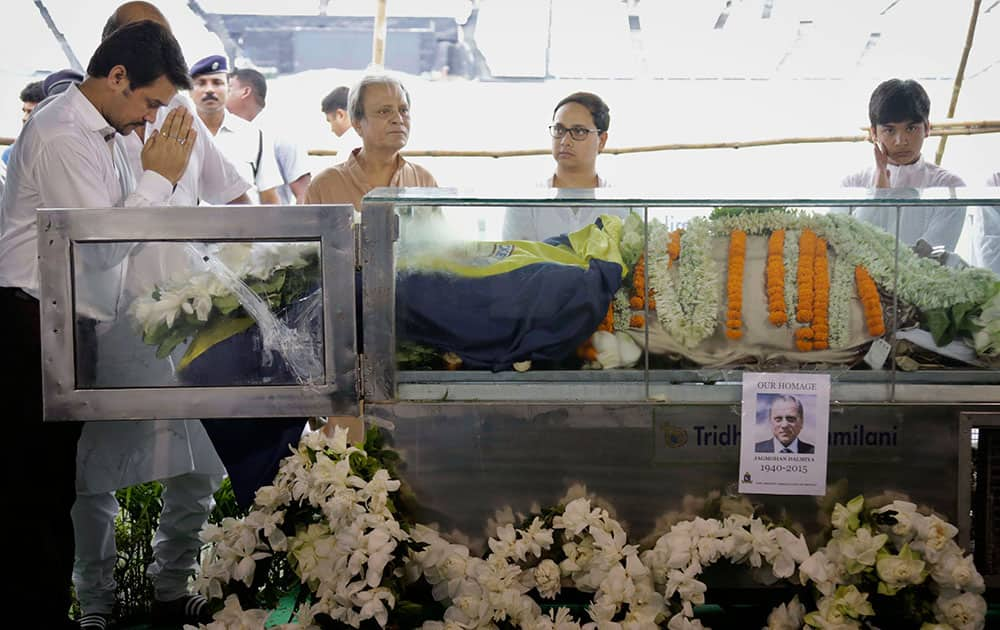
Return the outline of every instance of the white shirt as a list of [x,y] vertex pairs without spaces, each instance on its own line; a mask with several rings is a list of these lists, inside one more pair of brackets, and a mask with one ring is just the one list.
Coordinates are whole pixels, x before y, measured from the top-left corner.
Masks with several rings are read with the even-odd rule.
[[[160,109],[155,123],[147,124],[145,137],[149,138],[153,130],[160,130],[169,112],[180,105],[186,107],[194,117],[193,126],[198,136],[187,168],[178,183],[169,201],[172,206],[196,206],[201,201],[214,205],[224,205],[251,189],[252,180],[243,176],[235,164],[226,157],[197,113],[193,102],[184,94],[178,93],[167,107]],[[141,168],[141,142],[135,133],[127,137],[129,148],[129,157],[134,169],[137,164]]]
[[333,163],[341,163],[347,160],[353,150],[363,146],[363,142],[353,127],[349,126],[345,133],[339,137],[333,134],[335,139],[332,147],[338,152],[333,158]]
[[[901,207],[899,241],[908,245],[914,245],[920,238],[933,245],[942,245],[949,251],[954,251],[964,224],[966,211],[965,207],[926,206],[922,207]],[[914,163],[907,165],[888,165],[891,188],[965,187],[965,183],[960,177],[934,164],[926,162],[921,158]],[[896,207],[871,207],[836,208],[834,212],[848,212],[853,216],[877,226],[891,234],[895,235]],[[874,166],[842,179],[841,186],[846,187],[875,188],[877,184],[877,174]]]
[[[521,240],[538,241],[575,231],[593,223],[602,214],[616,215],[624,219],[628,216],[629,209],[624,207],[588,207],[555,206],[551,207],[514,207],[506,209],[504,220],[503,240]],[[541,187],[553,188],[554,175],[541,182]],[[608,187],[607,181],[598,176],[598,188]]]
[[279,200],[284,205],[291,205],[297,202],[289,184],[310,173],[306,151],[288,136],[280,131],[280,125],[272,123],[266,109],[253,120],[264,132],[265,143],[270,135],[272,148],[283,184],[278,189]]
[[269,150],[269,141],[257,126],[225,110],[223,122],[214,140],[221,151],[237,169],[241,176],[256,187],[247,193],[254,203],[259,203],[259,191],[277,187],[283,184],[273,150]]
[[[142,171],[133,193],[126,196],[113,159],[115,131],[76,86],[72,87],[54,99],[41,111],[31,116],[21,133],[10,158],[7,187],[0,208],[0,286],[19,287],[35,297],[39,297],[37,226],[37,208],[98,208],[160,205],[166,202],[172,190],[172,183],[153,171]],[[104,285],[106,296],[120,293],[122,271],[120,264],[128,249],[120,247],[88,246],[86,264]],[[79,310],[97,319],[113,319],[117,304],[93,303],[79,305]]]
[[[990,269],[1000,275],[1000,208],[992,206],[978,208],[972,213],[973,229],[973,242],[972,263],[977,266]],[[1000,171],[987,178],[986,186],[1000,187]]]
[[[85,494],[107,492],[137,484],[193,472],[223,476],[226,472],[199,420],[141,420],[85,423],[78,445],[77,490]],[[145,137],[149,138],[155,128],[160,130],[168,112],[181,104],[194,114],[194,127],[198,135],[187,167],[166,205],[181,207],[197,206],[201,200],[213,204],[223,204],[245,193],[251,185],[240,176],[235,166],[224,157],[187,96],[178,94],[166,108],[161,108],[155,124],[147,124]],[[155,283],[163,284],[173,273],[192,267],[191,254],[180,243],[149,243],[133,250],[129,258],[124,285],[125,306],[134,298],[150,291]],[[130,361],[130,370],[144,370],[159,377],[156,382],[166,385],[175,383],[171,364],[166,360],[159,360],[147,366],[130,355],[133,344],[141,344],[141,338],[125,325],[126,335],[119,329],[110,331],[100,338],[99,345],[104,353],[115,353],[110,360]],[[141,172],[142,141],[133,133],[126,137],[117,136],[124,149],[131,172]],[[102,386],[115,386],[120,383],[106,382]],[[149,352],[148,346],[139,350]]]
[[[161,130],[167,114],[177,106],[185,106],[193,115],[193,124],[197,137],[188,165],[166,205],[179,207],[197,206],[202,202],[215,205],[224,205],[251,189],[251,184],[242,177],[235,166],[222,153],[208,129],[197,114],[193,104],[186,95],[178,93],[168,106],[159,111],[156,122],[146,126],[145,137],[149,138],[154,130]],[[175,273],[191,266],[188,252],[177,244],[146,244],[135,250],[130,258],[125,281],[125,296],[130,299],[138,296],[157,283],[163,283]],[[121,138],[132,172],[141,172],[141,153],[143,144],[138,135],[134,134]]]

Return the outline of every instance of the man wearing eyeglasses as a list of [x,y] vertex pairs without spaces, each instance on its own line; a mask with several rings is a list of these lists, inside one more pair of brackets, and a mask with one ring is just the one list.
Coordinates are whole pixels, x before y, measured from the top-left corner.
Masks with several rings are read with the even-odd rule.
[[[587,92],[576,92],[562,99],[555,107],[552,122],[548,127],[552,140],[552,155],[556,163],[555,173],[544,181],[543,187],[587,189],[606,187],[608,183],[598,175],[596,168],[597,157],[607,143],[610,120],[609,107],[598,95]],[[534,208],[523,207],[506,209],[503,233],[504,240],[542,240],[570,232],[593,223],[601,214],[616,214],[625,218],[628,208],[562,207]]]

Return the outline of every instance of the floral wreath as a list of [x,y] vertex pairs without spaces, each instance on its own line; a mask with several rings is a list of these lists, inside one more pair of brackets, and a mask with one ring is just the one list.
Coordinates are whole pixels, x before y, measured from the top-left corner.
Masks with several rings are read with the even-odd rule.
[[[665,627],[672,630],[704,629],[694,615],[694,606],[704,604],[707,585],[698,579],[705,568],[721,560],[751,567],[756,578],[768,584],[783,579],[800,591],[790,602],[778,606],[768,615],[768,628],[857,628],[903,609],[927,628],[983,628],[986,608],[983,579],[953,539],[958,530],[937,516],[921,514],[914,504],[898,500],[882,508],[865,510],[863,496],[833,508],[833,534],[825,546],[810,555],[804,536],[743,514],[730,514],[722,519],[694,517],[676,522],[645,551],[628,542],[625,529],[597,497],[579,496],[562,505],[519,516],[519,527],[508,521],[495,526],[485,559],[472,554],[468,545],[449,541],[432,527],[415,523],[407,517],[414,502],[393,472],[399,455],[385,447],[379,428],[369,428],[363,446],[348,446],[346,429],[337,427],[332,438],[321,431],[309,434],[283,463],[273,485],[259,489],[253,509],[243,519],[230,518],[202,530],[202,540],[209,545],[195,586],[211,600],[226,600],[207,630],[271,627],[294,629],[418,627],[428,630],[523,628],[533,630],[636,630]],[[296,618],[271,611],[289,591],[297,608]],[[580,603],[572,607],[548,602],[560,596]]]

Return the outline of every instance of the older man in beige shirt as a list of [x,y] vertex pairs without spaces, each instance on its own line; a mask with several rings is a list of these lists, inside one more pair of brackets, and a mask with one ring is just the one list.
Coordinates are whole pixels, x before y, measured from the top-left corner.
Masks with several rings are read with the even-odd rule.
[[406,161],[399,153],[407,143],[410,127],[410,98],[403,85],[396,79],[385,76],[367,76],[351,89],[348,103],[353,127],[361,138],[363,146],[353,150],[345,162],[325,170],[312,180],[305,197],[305,204],[351,203],[359,213],[363,196],[375,187],[437,187],[437,181],[424,167]]

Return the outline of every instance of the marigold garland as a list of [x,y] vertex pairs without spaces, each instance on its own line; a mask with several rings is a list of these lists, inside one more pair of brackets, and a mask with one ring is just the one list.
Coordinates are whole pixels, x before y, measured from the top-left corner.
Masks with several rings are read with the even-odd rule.
[[785,271],[784,266],[784,253],[785,229],[773,231],[768,240],[768,251],[766,269],[766,290],[768,301],[769,321],[775,326],[781,326],[787,323],[784,280]]
[[858,265],[855,269],[855,279],[859,296],[862,303],[867,328],[870,335],[878,337],[885,334],[884,317],[879,294],[874,281],[865,267]]
[[729,258],[727,276],[727,310],[725,334],[727,338],[735,340],[742,338],[742,322],[741,317],[743,286],[743,278],[745,266],[747,234],[741,230],[734,230],[730,235]]
[[676,261],[679,259],[680,255],[682,229],[677,229],[669,233],[667,246],[668,258],[668,269]]
[[814,286],[813,284],[817,235],[811,229],[804,229],[801,234],[799,242],[798,279],[798,305],[796,318],[799,323],[810,323],[814,320],[812,311]]
[[630,305],[633,309],[639,310],[643,309],[645,305],[646,269],[646,259],[645,254],[641,255],[634,268],[632,281],[633,293],[629,301]]
[[589,338],[577,348],[576,353],[577,357],[585,361],[590,362],[597,360],[598,354],[596,349],[593,345],[592,339]]
[[612,333],[614,332],[614,313],[613,304],[609,304],[608,310],[603,321],[598,327],[597,331],[604,331]]
[[633,328],[641,328],[645,326],[645,317],[641,314],[634,314],[630,319],[629,325]]
[[[586,361],[591,362],[596,360],[598,355],[597,351],[593,345],[592,337],[590,337],[576,349],[576,353],[577,357]],[[602,331],[614,333],[615,327],[615,314],[613,300],[602,322],[598,326],[597,331]]]
[[814,290],[812,331],[813,329],[813,350],[821,350],[829,348],[829,303],[830,287],[829,264],[827,243],[825,239],[819,238],[816,244],[816,251],[814,259]]

